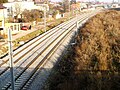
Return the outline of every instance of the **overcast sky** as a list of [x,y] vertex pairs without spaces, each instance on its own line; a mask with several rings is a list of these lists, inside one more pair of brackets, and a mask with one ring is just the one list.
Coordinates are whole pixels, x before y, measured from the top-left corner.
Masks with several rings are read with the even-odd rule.
[[[104,2],[112,2],[113,0],[98,0],[96,1]],[[94,1],[96,0],[76,0],[79,1]],[[64,1],[62,0],[50,0],[53,1]],[[119,0],[115,0],[114,1],[118,1]]]

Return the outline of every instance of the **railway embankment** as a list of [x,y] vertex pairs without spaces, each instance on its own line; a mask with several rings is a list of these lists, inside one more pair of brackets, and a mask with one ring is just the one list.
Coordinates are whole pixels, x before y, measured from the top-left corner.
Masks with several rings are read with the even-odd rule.
[[107,10],[109,11],[102,12],[96,15],[86,22],[86,24],[80,29],[77,37],[76,38],[77,44],[69,49],[69,52],[64,55],[61,60],[55,67],[49,79],[44,88],[46,90],[119,90],[120,88],[120,13],[119,11],[111,10]]

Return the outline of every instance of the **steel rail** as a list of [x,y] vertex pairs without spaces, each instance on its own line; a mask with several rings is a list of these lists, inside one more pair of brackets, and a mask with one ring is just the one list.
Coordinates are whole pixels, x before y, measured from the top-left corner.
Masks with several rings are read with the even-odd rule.
[[[59,28],[61,28],[66,25],[72,22],[74,19],[70,20],[72,21],[66,22],[65,22],[52,29],[45,33],[36,38],[29,43],[26,44],[24,48],[24,45],[23,48],[22,48],[15,50],[14,55],[15,56],[25,49],[27,48],[37,41],[42,38],[49,33],[51,33],[54,31],[52,30],[55,30]],[[7,60],[4,60],[3,63],[0,63],[0,67],[4,64],[8,62],[9,60],[8,61],[8,56],[5,57],[1,59],[5,59],[4,58],[6,59],[7,57]],[[37,40],[36,41],[36,39],[37,39]],[[52,32],[51,32],[51,31],[52,31]]]
[[[22,56],[18,56],[20,57],[18,58],[13,62],[16,63],[17,62],[28,53],[30,52],[28,52],[24,53],[23,51]],[[33,45],[33,48],[32,46],[31,50],[37,46],[45,40],[51,35],[57,32],[54,32],[52,33],[42,41],[35,46]],[[7,67],[3,70],[0,72],[0,75],[2,75],[5,71],[9,69],[9,66]],[[19,54],[21,52],[26,48],[28,48],[28,45],[27,47],[26,47],[21,50],[20,50]],[[74,21],[70,21],[72,22],[68,22],[68,23],[63,26],[65,26]],[[42,38],[38,39],[35,41],[36,42]],[[33,44],[34,43],[33,41],[33,43],[29,45],[29,46]],[[58,27],[57,30],[56,28],[54,28],[58,31]],[[44,37],[46,35],[45,33]],[[82,19],[81,17],[80,19]],[[84,17],[83,16],[83,18],[84,18]],[[73,20],[74,20],[74,19],[73,18]],[[62,27],[62,26],[61,25],[61,27]],[[60,27],[59,26],[59,28],[60,28]],[[43,36],[42,35],[42,37],[43,37]],[[30,50],[29,49],[29,51],[30,51]]]
[[[31,65],[38,59],[43,52],[45,52],[45,50],[47,50],[59,37],[66,32],[70,32],[66,30],[67,31],[63,31],[59,36],[55,38],[56,39],[52,41],[49,45],[50,46],[48,46],[40,53],[32,60],[33,61],[29,63],[24,69],[21,73],[20,72],[18,76],[16,76],[15,80],[16,82],[18,78],[19,79],[19,78],[23,81],[24,79],[24,75],[23,78],[20,78],[21,77],[30,66]],[[9,85],[8,83],[6,87],[5,85],[5,89],[3,87],[3,90],[7,90],[9,87],[10,89],[10,84],[11,86],[10,82]],[[44,62],[42,59],[39,63]],[[75,27],[75,23],[72,27],[72,28]],[[46,57],[47,56],[43,57],[46,58]],[[69,28],[71,28],[70,26]],[[49,53],[51,53],[50,51]],[[28,76],[27,74],[26,76]],[[57,44],[56,43],[56,45],[57,45]],[[33,71],[34,71],[34,70],[33,69]],[[26,78],[25,77],[25,79],[26,79]],[[19,80],[19,81],[20,81],[21,80]],[[17,84],[18,86],[18,83]],[[19,90],[19,89],[18,88],[18,90]]]
[[[19,73],[15,79],[17,81],[18,78],[22,76],[25,71],[31,66],[42,53],[50,46],[47,46],[46,49],[44,49],[40,54],[39,52],[39,56],[38,54],[36,58],[35,56],[35,59],[31,61],[33,62],[29,63],[25,68],[27,69],[22,70],[24,71],[20,73],[22,74]],[[67,28],[71,28],[72,27],[70,26],[75,27],[76,23],[76,21],[75,21]],[[10,84],[8,82],[7,87],[5,90],[9,88],[10,88]],[[63,33],[59,34],[61,35],[65,32],[67,31],[65,27],[64,29],[65,29]],[[57,41],[57,37],[53,42],[50,42],[52,43],[48,45],[52,45],[52,44],[56,39]],[[86,14],[85,20],[88,16]],[[47,57],[46,55],[44,58]],[[44,60],[40,61],[43,62],[43,61]],[[49,54],[51,53],[50,51]],[[79,20],[79,22],[80,22],[80,21]],[[62,37],[62,39],[63,39],[63,38]],[[58,43],[59,43],[59,42],[58,41]],[[51,50],[52,50],[52,49],[51,48]],[[6,86],[5,85],[5,87],[6,87]]]

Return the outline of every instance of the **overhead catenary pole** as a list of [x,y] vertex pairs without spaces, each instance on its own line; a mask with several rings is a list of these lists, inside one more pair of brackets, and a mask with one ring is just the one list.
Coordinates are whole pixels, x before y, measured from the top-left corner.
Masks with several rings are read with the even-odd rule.
[[78,20],[78,16],[76,12],[76,25],[77,31],[79,27],[78,23],[79,21]]
[[76,35],[79,27],[79,24],[77,11],[76,9]]
[[114,0],[111,2],[114,3]]
[[71,15],[70,8],[70,0],[69,1],[69,20]]
[[46,32],[46,7],[44,7],[44,32]]
[[13,55],[12,42],[12,37],[10,27],[8,30],[8,42],[9,52],[9,56],[10,68],[11,76],[11,80],[12,90],[15,90],[15,85],[14,72],[13,59]]

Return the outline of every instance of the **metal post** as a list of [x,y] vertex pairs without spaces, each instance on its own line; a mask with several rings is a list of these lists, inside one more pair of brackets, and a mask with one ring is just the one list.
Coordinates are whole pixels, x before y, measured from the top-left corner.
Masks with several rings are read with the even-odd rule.
[[114,5],[114,0],[112,2]]
[[[79,21],[77,20],[76,21],[76,34],[79,34],[77,33],[78,31],[79,25]],[[76,16],[76,19],[78,19],[77,17],[79,16]]]
[[3,8],[3,12],[1,13],[3,13],[2,20],[2,26],[3,30],[1,32],[2,36],[4,33],[5,23],[5,19],[4,10]]
[[14,70],[13,63],[13,55],[12,42],[12,37],[10,27],[8,30],[8,39],[9,53],[9,57],[10,65],[11,79],[12,90],[15,90],[15,84],[14,76],[14,72],[13,68]]
[[77,10],[77,8],[75,13],[76,15],[76,27],[78,30],[78,19]]
[[44,30],[46,33],[46,8],[45,6],[44,15]]
[[77,8],[76,10],[76,36],[78,33],[79,23],[78,19]]
[[70,0],[69,1],[69,20],[71,15],[70,8]]
[[77,20],[76,23],[76,25],[77,31],[79,27],[78,22]]

